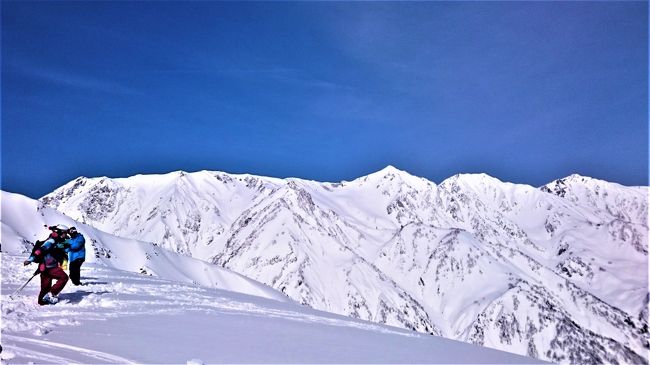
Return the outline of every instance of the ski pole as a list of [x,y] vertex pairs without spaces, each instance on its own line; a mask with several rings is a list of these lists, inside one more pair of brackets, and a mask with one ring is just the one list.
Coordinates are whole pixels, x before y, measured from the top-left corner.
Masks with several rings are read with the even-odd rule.
[[25,287],[26,287],[31,280],[40,273],[39,269],[37,268],[32,276],[19,288],[10,295],[10,298],[13,299],[13,295],[17,294],[19,292]]

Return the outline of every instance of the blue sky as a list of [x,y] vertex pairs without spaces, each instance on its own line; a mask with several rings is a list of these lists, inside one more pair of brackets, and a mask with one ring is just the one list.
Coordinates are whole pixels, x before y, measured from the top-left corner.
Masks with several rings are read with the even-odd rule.
[[79,175],[121,177],[140,173],[209,170],[332,181],[347,180],[375,171],[389,164],[438,182],[458,172],[485,172],[502,180],[537,185],[575,173],[632,185],[648,185],[648,4],[644,2],[264,2],[2,2],[2,189],[39,197]]

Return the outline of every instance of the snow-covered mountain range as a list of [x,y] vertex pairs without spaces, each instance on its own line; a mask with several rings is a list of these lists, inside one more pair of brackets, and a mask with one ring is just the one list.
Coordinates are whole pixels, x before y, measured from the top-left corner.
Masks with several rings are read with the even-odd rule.
[[[217,266],[169,251],[153,244],[115,236],[74,221],[60,213],[24,196],[1,192],[2,215],[1,292],[1,364],[54,363],[180,364],[227,363],[459,363],[527,364],[541,361],[496,350],[315,310],[295,303],[278,291]],[[48,232],[42,224],[54,222],[77,226],[88,238],[86,263],[81,268],[82,286],[67,285],[54,306],[40,306],[35,302],[39,288],[38,279],[31,281],[21,292],[15,292],[34,272],[34,266],[22,266],[31,249],[31,242],[46,237]]]
[[293,300],[316,309],[456,339],[555,362],[588,363],[647,363],[648,339],[648,218],[647,187],[628,187],[576,175],[561,179],[539,188],[502,182],[487,175],[457,175],[437,184],[391,167],[350,182],[331,183],[204,171],[193,173],[177,172],[164,175],[142,175],[119,179],[80,177],[41,199],[43,206],[53,208],[73,219],[115,236],[152,243],[157,246],[215,264],[276,289]]

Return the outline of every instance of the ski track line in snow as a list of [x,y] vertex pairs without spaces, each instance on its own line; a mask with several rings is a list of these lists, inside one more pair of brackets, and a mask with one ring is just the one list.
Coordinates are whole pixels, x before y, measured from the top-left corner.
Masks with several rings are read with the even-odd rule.
[[[119,356],[113,355],[106,353],[70,345],[48,341],[34,339],[12,335],[3,334],[4,339],[12,340],[18,343],[26,343],[33,344],[47,348],[56,348],[75,352],[103,363],[117,363],[134,364],[134,362]],[[49,355],[57,362],[74,362],[60,357],[56,357]],[[26,350],[38,354],[40,359],[43,354],[47,354],[49,352],[38,352],[34,350]],[[20,349],[14,348],[16,352],[20,351],[24,352],[26,349],[22,346]]]
[[33,361],[41,361],[48,364],[53,363],[64,363],[73,364],[76,362],[71,359],[59,356],[52,355],[48,353],[25,348],[17,346],[4,344],[3,347],[2,364],[12,363],[12,360],[17,357],[28,359],[33,359]]

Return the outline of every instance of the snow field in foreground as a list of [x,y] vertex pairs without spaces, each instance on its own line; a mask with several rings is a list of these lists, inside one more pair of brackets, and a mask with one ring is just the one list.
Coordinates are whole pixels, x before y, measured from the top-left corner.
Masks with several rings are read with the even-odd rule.
[[23,291],[11,298],[10,294],[29,278],[35,266],[22,267],[24,257],[2,253],[2,363],[185,363],[189,362],[224,363],[540,363],[537,360],[454,341],[321,312],[297,305],[126,272],[91,263],[82,266],[82,281],[85,285],[76,287],[69,283],[60,295],[60,304],[40,308],[36,303],[36,295],[39,289],[38,278],[34,278]]

